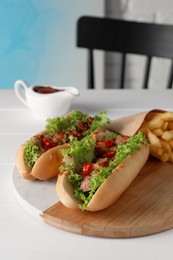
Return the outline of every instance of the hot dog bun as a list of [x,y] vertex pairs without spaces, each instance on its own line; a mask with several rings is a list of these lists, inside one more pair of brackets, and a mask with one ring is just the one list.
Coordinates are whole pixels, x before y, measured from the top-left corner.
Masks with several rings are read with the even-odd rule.
[[32,176],[40,180],[48,180],[58,175],[59,171],[59,167],[61,166],[63,157],[62,156],[62,149],[66,149],[68,146],[68,144],[64,144],[64,145],[57,146],[48,150],[48,151],[42,154],[34,165],[31,172]]
[[54,177],[59,173],[58,169],[62,162],[62,157],[61,150],[66,148],[69,146],[66,144],[52,148],[47,151],[40,156],[32,168],[27,166],[25,163],[24,156],[24,152],[26,145],[27,144],[22,144],[18,150],[16,154],[15,163],[18,170],[21,176],[26,179],[30,180],[37,179],[42,180],[46,180],[50,179]]
[[[28,166],[25,162],[25,149],[27,145],[27,143],[23,143],[23,145],[22,143],[16,153],[15,158],[15,164],[20,174],[23,178],[29,180],[33,180],[37,178],[35,177],[31,174],[32,170],[32,167]],[[41,131],[36,134],[38,136],[45,133],[45,131]]]
[[22,144],[19,148],[16,153],[15,160],[15,164],[21,176],[25,179],[32,180],[36,178],[31,174],[31,170],[33,170],[25,164],[24,156],[24,152],[26,145],[27,144]]
[[[143,167],[148,158],[149,154],[149,149],[148,145],[143,144],[140,150],[135,151],[132,155],[128,155],[124,160],[122,164],[121,164],[113,170],[111,175],[106,179],[98,189],[95,194],[92,198],[87,206],[86,210],[91,211],[98,211],[106,208],[113,204],[127,188],[132,182],[138,174]],[[68,173],[64,172],[58,176],[56,185],[56,189],[58,196],[60,200],[66,207],[73,208],[79,208],[80,201],[73,197],[73,189],[71,184],[68,180]]]
[[74,192],[73,188],[71,184],[68,180],[68,173],[67,171],[59,175],[56,184],[56,191],[60,200],[66,207],[71,208],[79,208],[80,201],[73,196]]
[[65,148],[68,146],[62,146],[71,142],[69,138],[76,138],[80,140],[85,136],[85,134],[89,135],[93,130],[109,124],[110,120],[106,116],[105,112],[100,112],[100,114],[94,117],[92,117],[85,113],[78,111],[72,111],[62,117],[53,118],[49,118],[46,125],[45,130],[38,133],[31,137],[25,144],[21,145],[16,154],[16,166],[19,172],[23,178],[28,179],[34,179],[47,180],[56,176],[58,172],[58,169],[61,164],[62,159],[61,152],[61,148]]

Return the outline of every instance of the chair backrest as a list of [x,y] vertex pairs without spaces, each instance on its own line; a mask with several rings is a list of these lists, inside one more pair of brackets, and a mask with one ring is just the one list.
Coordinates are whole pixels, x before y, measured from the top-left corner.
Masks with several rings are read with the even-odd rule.
[[88,84],[88,88],[95,88],[94,83],[94,61],[93,50],[95,49],[107,51],[111,51],[118,52],[122,53],[121,77],[120,84],[120,88],[124,88],[125,71],[126,53],[143,55],[147,56],[147,60],[145,70],[145,75],[143,84],[143,88],[148,88],[148,83],[151,65],[152,57],[159,57],[171,59],[171,67],[167,84],[167,88],[172,88],[173,74],[173,25],[168,25],[147,23],[130,21],[115,19],[95,17],[85,16],[80,17],[77,23],[77,46],[80,47],[87,48],[89,51]]

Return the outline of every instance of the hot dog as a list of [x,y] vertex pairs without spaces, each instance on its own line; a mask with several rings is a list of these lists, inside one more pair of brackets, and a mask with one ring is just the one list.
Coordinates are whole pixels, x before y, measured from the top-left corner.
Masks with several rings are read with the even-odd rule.
[[61,150],[67,147],[69,142],[74,138],[80,140],[85,136],[89,134],[101,126],[107,125],[110,121],[107,117],[105,112],[102,112],[98,115],[92,117],[87,114],[80,111],[73,111],[65,116],[48,119],[44,130],[40,132],[35,135],[29,140],[20,146],[16,153],[15,162],[17,168],[22,177],[26,179],[32,180],[34,179],[47,180],[54,177],[58,174],[59,170],[58,169],[62,162],[62,157]]
[[140,132],[134,136],[130,137],[121,135],[105,129],[100,131],[97,131],[81,140],[69,145],[71,147],[63,151],[63,157],[61,169],[61,172],[58,176],[56,184],[56,188],[57,194],[61,202],[68,208],[80,208],[81,210],[96,211],[102,210],[108,207],[114,203],[127,188],[135,178],[142,168],[147,160],[149,155],[149,148],[146,140],[142,132]]

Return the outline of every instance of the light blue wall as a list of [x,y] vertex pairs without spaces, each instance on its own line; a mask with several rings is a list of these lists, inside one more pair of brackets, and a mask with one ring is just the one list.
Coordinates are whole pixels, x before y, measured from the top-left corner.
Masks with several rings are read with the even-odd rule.
[[41,83],[59,85],[75,85],[79,87],[84,87],[85,71],[82,67],[85,61],[83,56],[84,50],[76,48],[76,23],[77,19],[80,15],[91,14],[102,15],[103,7],[103,1],[99,0],[32,0],[0,0],[0,88],[12,88],[16,79],[25,79],[30,84],[36,84]]

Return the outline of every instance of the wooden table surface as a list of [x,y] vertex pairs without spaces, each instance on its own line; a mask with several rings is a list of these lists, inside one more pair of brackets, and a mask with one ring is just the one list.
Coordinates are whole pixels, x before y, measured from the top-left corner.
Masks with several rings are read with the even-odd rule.
[[[57,259],[88,259],[121,259],[144,259],[151,260],[155,259],[160,260],[173,258],[172,244],[173,236],[173,230],[166,231],[153,235],[134,238],[128,238],[124,239],[118,238],[101,238],[76,234],[58,229],[45,223],[27,212],[20,204],[16,198],[12,185],[12,175],[14,168],[14,163],[15,153],[21,143],[27,140],[35,133],[43,129],[45,122],[38,120],[31,112],[31,111],[18,101],[13,90],[0,90],[0,141],[1,145],[0,154],[0,188],[1,192],[0,201],[0,259],[16,260]],[[71,109],[78,109],[91,114],[95,114],[101,111],[107,111],[108,116],[112,119],[155,108],[165,109],[173,111],[173,90],[86,90],[81,92],[80,96],[74,99]]]

